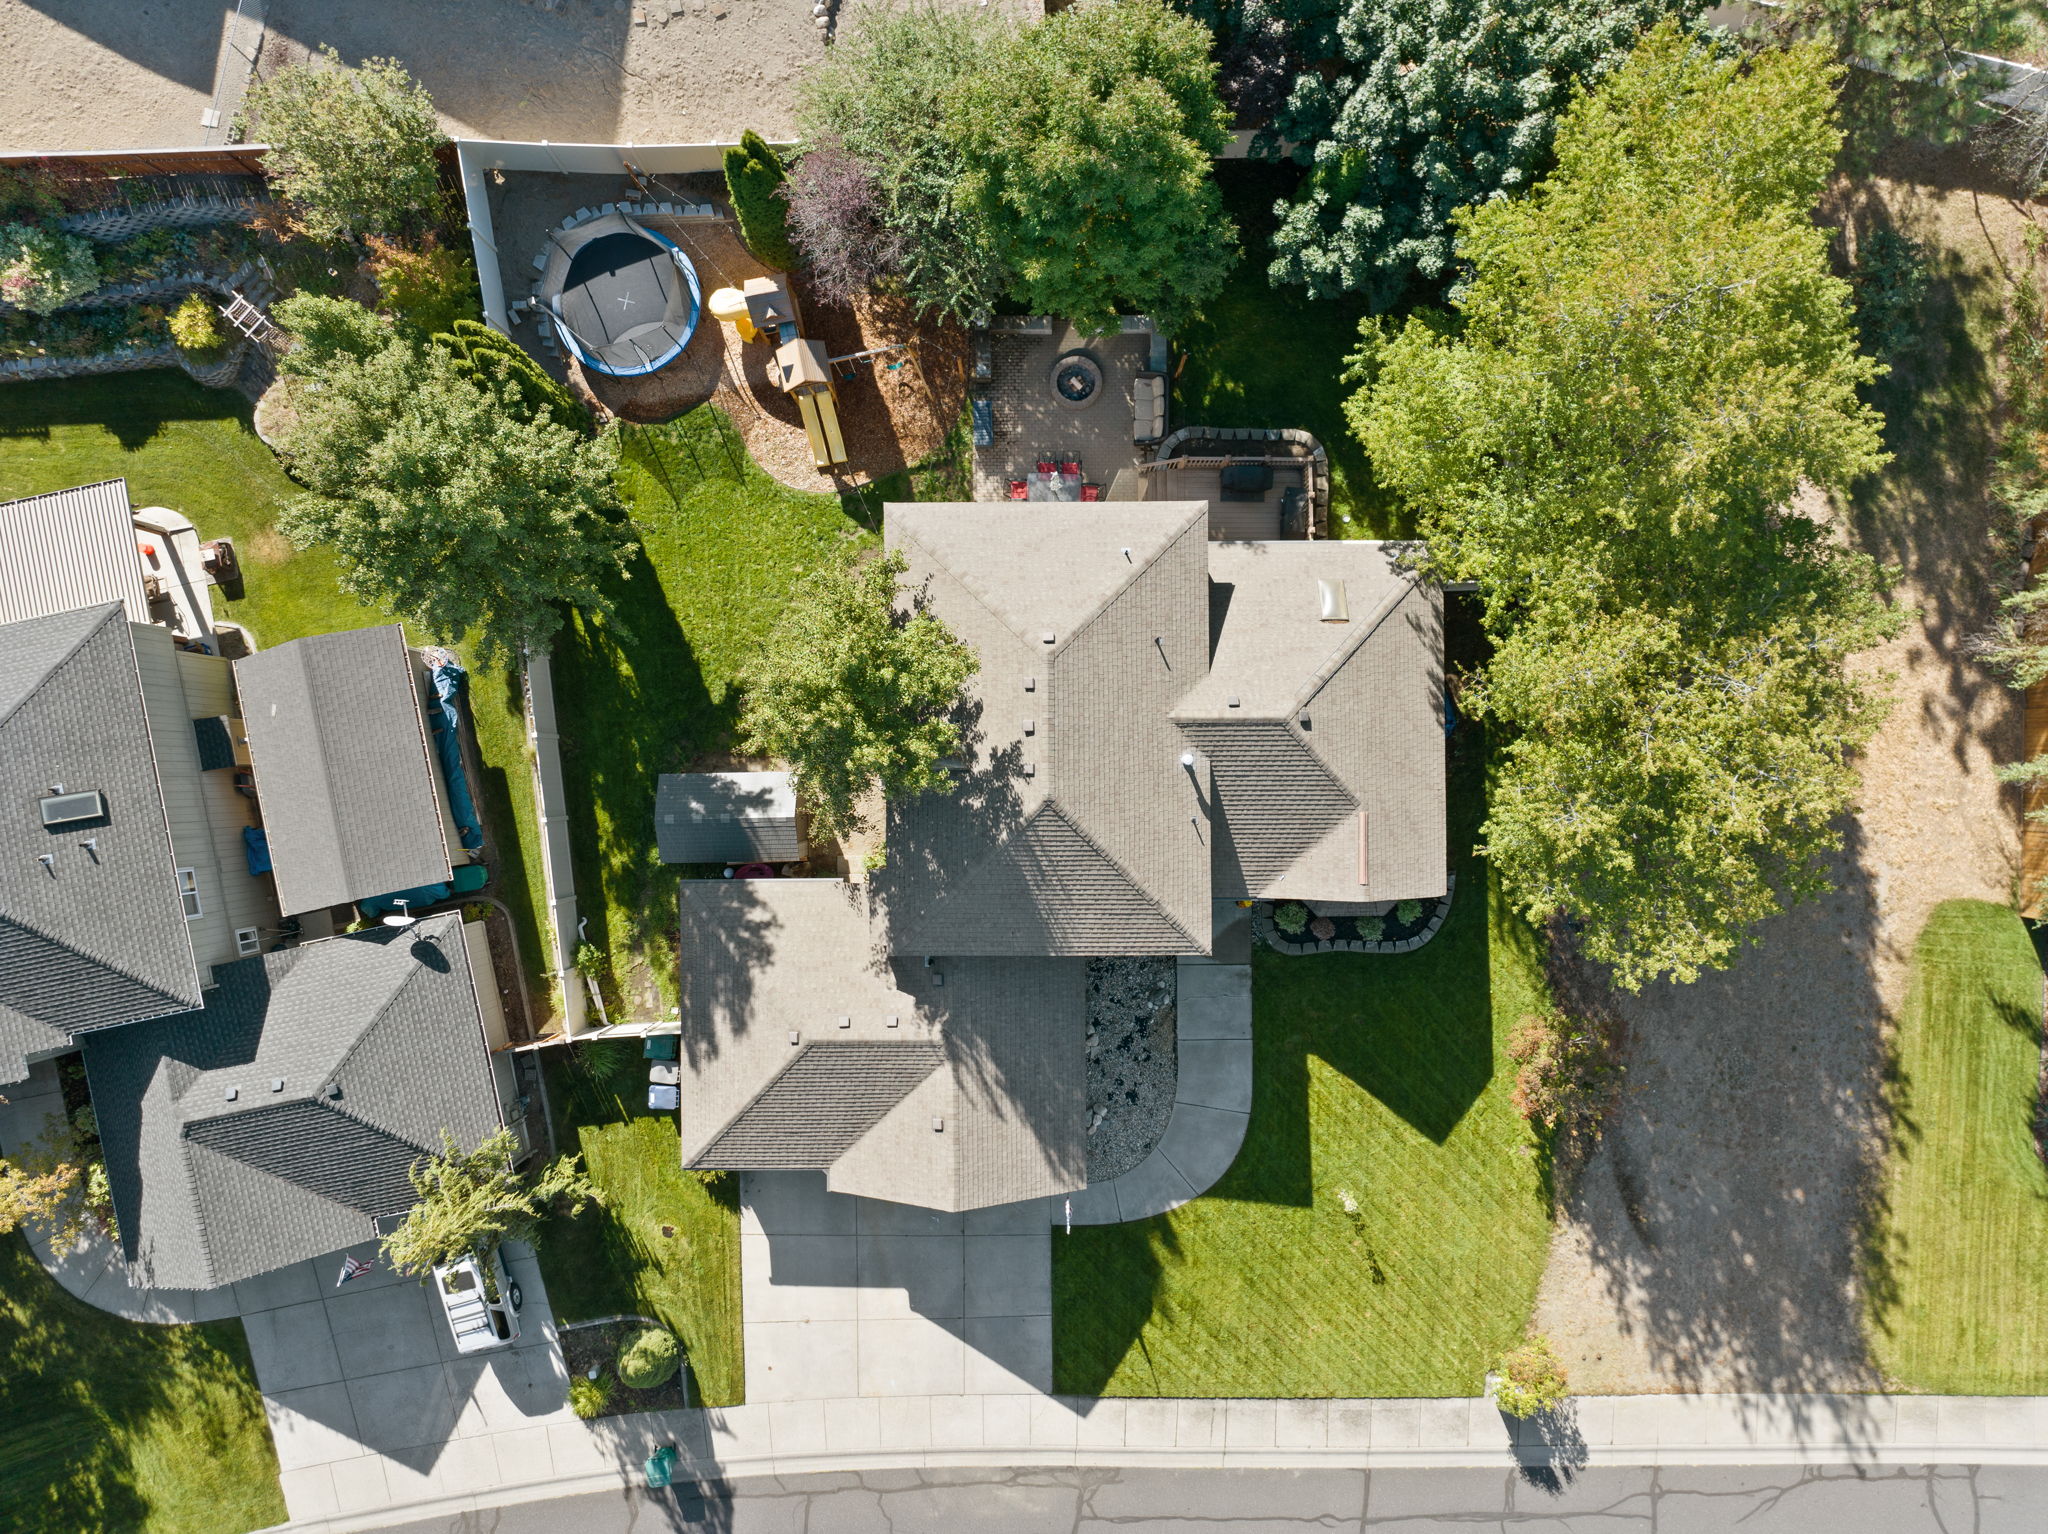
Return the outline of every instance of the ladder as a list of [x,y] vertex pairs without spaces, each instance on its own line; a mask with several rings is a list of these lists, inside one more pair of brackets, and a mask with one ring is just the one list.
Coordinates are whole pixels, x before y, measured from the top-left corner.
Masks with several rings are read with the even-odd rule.
[[277,335],[277,330],[264,312],[240,292],[231,293],[231,302],[221,309],[222,317],[250,339],[260,344],[268,341]]

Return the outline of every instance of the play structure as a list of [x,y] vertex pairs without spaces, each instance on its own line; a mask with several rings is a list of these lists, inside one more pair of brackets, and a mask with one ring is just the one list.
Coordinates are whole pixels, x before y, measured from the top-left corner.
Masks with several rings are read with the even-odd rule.
[[838,356],[827,356],[823,342],[803,338],[797,304],[783,277],[755,277],[739,288],[723,287],[711,293],[704,306],[716,320],[733,325],[743,343],[766,342],[775,349],[766,364],[768,379],[796,401],[816,467],[825,471],[846,463],[849,457],[838,415],[835,376],[854,377],[860,366],[879,364],[893,370],[906,365],[912,356],[910,342],[897,343]]
[[570,230],[555,232],[538,294],[564,346],[588,369],[618,378],[651,374],[679,357],[695,329],[702,301],[698,276],[690,260],[672,240],[625,214],[613,212]]

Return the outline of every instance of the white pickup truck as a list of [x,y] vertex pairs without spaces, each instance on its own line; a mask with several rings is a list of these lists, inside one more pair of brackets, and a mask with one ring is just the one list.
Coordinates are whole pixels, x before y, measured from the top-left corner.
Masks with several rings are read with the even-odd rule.
[[520,1336],[521,1289],[506,1274],[501,1254],[494,1250],[486,1262],[473,1255],[433,1270],[434,1287],[441,1300],[459,1352],[469,1354],[508,1345]]

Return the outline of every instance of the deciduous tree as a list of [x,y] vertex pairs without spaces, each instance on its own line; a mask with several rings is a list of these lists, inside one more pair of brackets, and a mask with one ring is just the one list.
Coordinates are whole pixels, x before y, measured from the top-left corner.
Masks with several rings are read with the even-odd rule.
[[505,1240],[534,1241],[542,1220],[551,1215],[575,1216],[590,1202],[603,1202],[600,1191],[581,1170],[579,1156],[563,1155],[525,1175],[513,1170],[518,1141],[510,1128],[500,1128],[468,1152],[444,1129],[441,1152],[415,1163],[407,1173],[418,1200],[395,1231],[384,1237],[382,1250],[396,1272],[413,1277],[472,1254],[486,1256]]
[[885,222],[879,179],[865,163],[847,151],[837,138],[827,138],[807,150],[778,193],[787,203],[790,238],[802,257],[812,289],[828,301],[848,302],[898,275],[905,241]]
[[1792,503],[1801,485],[1842,486],[1883,464],[1876,417],[1857,395],[1881,366],[1857,350],[1846,285],[1829,272],[1826,235],[1809,217],[1840,142],[1831,112],[1836,70],[1818,48],[1767,52],[1749,63],[1715,58],[1668,23],[1648,35],[1627,64],[1568,111],[1557,136],[1558,169],[1529,198],[1492,201],[1459,216],[1460,250],[1474,274],[1455,314],[1417,317],[1394,336],[1369,323],[1358,363],[1367,383],[1350,408],[1379,476],[1417,506],[1438,569],[1480,583],[1496,651],[1469,700],[1509,735],[1485,835],[1511,899],[1537,919],[1564,908],[1586,924],[1585,950],[1629,986],[1725,964],[1757,919],[1825,886],[1825,861],[1854,783],[1843,756],[1872,730],[1879,710],[1841,672],[1841,660],[1894,626],[1878,596],[1887,578]]
[[799,794],[820,836],[836,836],[865,828],[859,802],[873,787],[909,795],[948,785],[940,760],[958,750],[961,729],[955,715],[967,679],[979,668],[973,653],[917,600],[899,601],[897,582],[907,566],[900,554],[864,556],[850,548],[843,557],[811,572],[799,583],[747,677],[741,731],[744,750],[788,762]]

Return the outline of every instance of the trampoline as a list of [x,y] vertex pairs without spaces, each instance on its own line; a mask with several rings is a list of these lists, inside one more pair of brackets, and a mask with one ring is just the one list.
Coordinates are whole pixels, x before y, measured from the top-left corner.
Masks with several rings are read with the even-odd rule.
[[698,322],[701,299],[698,277],[689,259],[671,240],[620,213],[598,219],[565,235],[557,235],[542,284],[548,311],[564,344],[584,367],[615,377],[643,376],[664,367],[684,350]]

